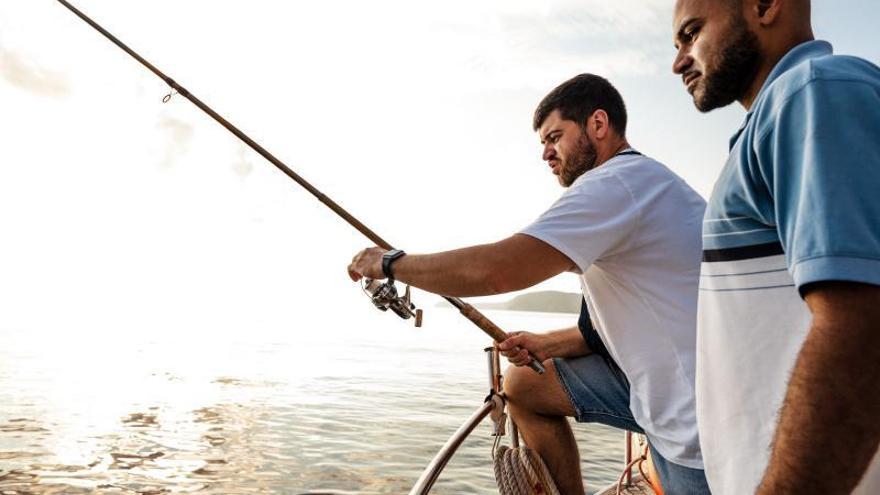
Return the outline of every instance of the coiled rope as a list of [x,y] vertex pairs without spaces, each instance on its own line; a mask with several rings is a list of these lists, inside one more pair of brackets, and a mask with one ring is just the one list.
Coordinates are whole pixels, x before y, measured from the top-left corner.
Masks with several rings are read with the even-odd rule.
[[559,495],[559,491],[554,482],[547,467],[539,455],[533,450],[525,446],[519,447],[512,447],[502,446],[494,450],[494,470],[497,484],[501,495]]
[[[494,466],[494,472],[500,495],[559,495],[560,493],[546,465],[538,454],[533,450],[525,446],[519,447],[497,446],[497,441],[493,450]],[[649,494],[658,494],[663,493],[661,488],[655,483],[644,469],[647,459],[647,444],[644,444],[641,454],[627,465],[616,483],[616,494],[620,495],[632,493]],[[624,481],[626,473],[637,466],[642,482],[631,485],[627,485]]]

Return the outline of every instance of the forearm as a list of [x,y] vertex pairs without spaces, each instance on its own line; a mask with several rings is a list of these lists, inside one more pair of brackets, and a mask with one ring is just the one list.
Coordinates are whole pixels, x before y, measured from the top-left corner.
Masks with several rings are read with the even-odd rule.
[[510,338],[499,344],[502,354],[510,360],[514,365],[521,366],[528,364],[531,359],[527,351],[531,352],[536,358],[542,361],[552,358],[566,358],[583,356],[592,353],[577,327],[573,327],[544,333],[520,332],[515,332]]
[[[410,254],[397,259],[392,266],[392,273],[397,280],[434,293],[456,297],[491,295],[524,289],[572,268],[573,264],[566,256],[545,242],[523,234],[516,234],[502,241],[433,254],[420,255]],[[355,282],[363,278],[384,278],[386,274],[383,270],[382,259],[385,251],[377,247],[364,249],[354,257],[348,268],[349,275]]]
[[565,358],[577,357],[587,355],[592,352],[587,345],[578,327],[577,326],[569,328],[553,331],[546,334],[546,344],[545,351],[549,359],[554,357]]
[[493,259],[491,245],[479,245],[445,252],[421,255],[417,254],[404,256],[394,266],[394,275],[397,280],[433,293],[457,297],[467,297],[499,294],[507,291],[498,283],[499,275],[498,260]]
[[852,492],[877,451],[880,438],[880,382],[877,378],[880,371],[880,328],[876,327],[876,319],[860,318],[858,314],[853,314],[843,320],[833,321],[815,320],[795,365],[781,412],[770,461],[758,494],[785,494],[804,493],[843,494]]

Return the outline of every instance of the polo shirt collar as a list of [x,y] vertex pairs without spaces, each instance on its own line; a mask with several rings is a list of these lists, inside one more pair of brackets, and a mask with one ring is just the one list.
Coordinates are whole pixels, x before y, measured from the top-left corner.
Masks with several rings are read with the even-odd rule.
[[833,54],[833,47],[829,42],[821,40],[813,40],[802,43],[791,49],[776,65],[768,76],[757,96],[740,129],[735,133],[730,142],[730,148],[732,149],[737,140],[747,125],[752,115],[752,113],[762,99],[768,87],[783,74],[797,65],[811,59]]
[[[811,59],[833,54],[833,47],[829,42],[820,40],[814,40],[800,44],[789,51],[777,64],[768,76],[761,89],[754,103],[759,102],[762,98],[769,85],[771,84],[784,73],[801,63]],[[752,108],[756,107],[753,104]]]

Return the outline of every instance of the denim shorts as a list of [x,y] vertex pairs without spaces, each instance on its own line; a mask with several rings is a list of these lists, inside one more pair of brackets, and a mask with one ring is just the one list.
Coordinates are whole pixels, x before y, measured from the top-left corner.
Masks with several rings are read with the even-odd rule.
[[[569,398],[575,411],[575,419],[579,422],[598,423],[642,434],[644,430],[637,424],[629,407],[630,393],[629,381],[614,361],[597,354],[591,354],[586,356],[575,358],[554,358],[554,363],[559,381]],[[710,494],[704,470],[688,468],[671,462],[664,458],[651,446],[652,459],[664,490],[669,495]]]

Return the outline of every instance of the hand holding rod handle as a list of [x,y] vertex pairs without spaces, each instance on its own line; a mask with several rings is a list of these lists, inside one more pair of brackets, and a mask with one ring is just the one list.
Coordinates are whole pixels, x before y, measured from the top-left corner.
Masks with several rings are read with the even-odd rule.
[[[152,72],[182,96],[186,98],[275,166],[286,175],[304,188],[348,223],[377,245],[385,249],[392,249],[391,245],[332,200],[296,173],[277,158],[199,99],[189,91],[150,63],[66,0],[56,0]],[[474,323],[492,337],[497,343],[508,338],[507,334],[470,305],[456,298],[444,297]],[[534,357],[530,366],[539,373],[544,373],[544,368]]]
[[[498,344],[508,339],[509,335],[501,329],[471,305],[455,298],[445,298],[459,309],[462,314],[495,340]],[[533,355],[529,353],[530,360],[529,367],[539,374],[543,374],[545,369],[541,362]]]

